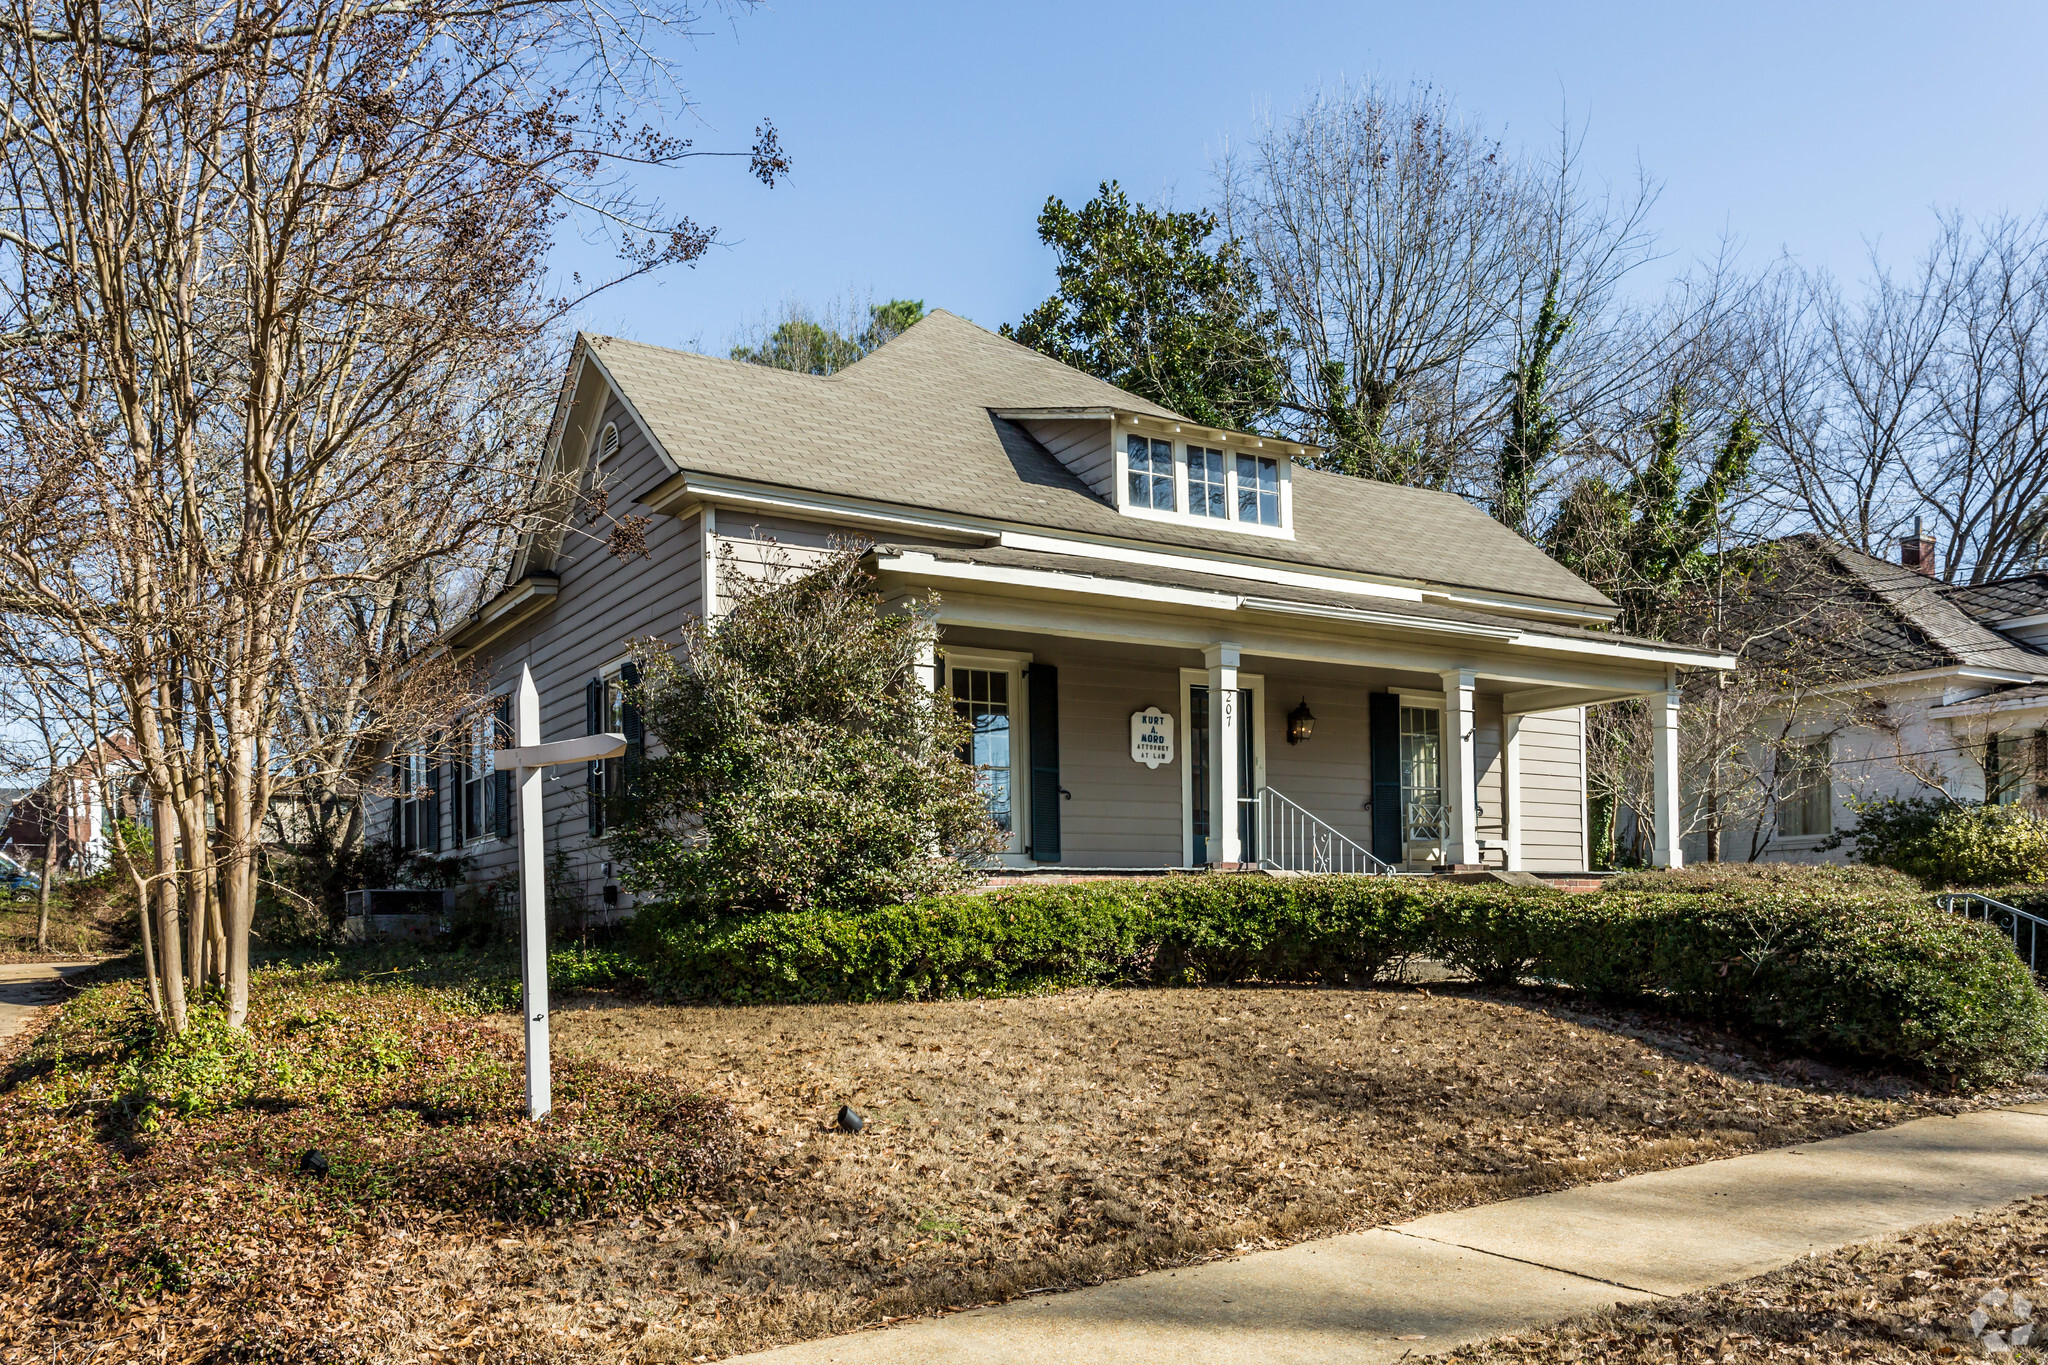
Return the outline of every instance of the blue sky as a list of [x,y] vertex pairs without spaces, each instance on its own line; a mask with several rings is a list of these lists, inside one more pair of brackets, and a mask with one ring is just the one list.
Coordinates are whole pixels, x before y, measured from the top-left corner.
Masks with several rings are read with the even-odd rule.
[[[741,161],[698,161],[646,184],[672,208],[720,228],[723,243],[698,264],[593,300],[581,325],[654,343],[723,351],[735,332],[791,294],[818,302],[854,292],[922,298],[991,326],[1013,319],[1050,292],[1052,260],[1035,239],[1034,218],[1048,193],[1078,205],[1102,178],[1119,178],[1137,197],[1197,204],[1211,193],[1211,158],[1265,112],[1285,115],[1316,82],[1364,75],[1433,81],[1512,144],[1551,146],[1562,108],[1586,127],[1585,164],[1592,175],[1627,181],[1639,162],[1665,185],[1654,219],[1668,255],[1640,278],[1652,290],[1731,234],[1756,263],[1786,251],[1806,263],[1856,275],[1872,243],[1889,259],[1908,261],[1929,236],[1933,207],[2035,212],[2044,202],[2044,87],[2037,70],[2048,49],[2048,6],[2013,4],[1237,4],[1186,3],[856,4],[786,0],[707,20],[702,37],[677,49],[701,147],[745,147],[759,118],[774,117],[795,172],[772,191],[747,178]],[[591,246],[568,240],[556,258],[564,269],[598,264]]]

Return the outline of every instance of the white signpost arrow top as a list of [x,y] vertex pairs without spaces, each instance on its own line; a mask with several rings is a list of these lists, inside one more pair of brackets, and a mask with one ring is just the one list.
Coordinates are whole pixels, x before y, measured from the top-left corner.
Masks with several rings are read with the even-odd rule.
[[514,772],[520,912],[522,996],[525,1038],[527,1108],[529,1119],[540,1119],[552,1109],[551,1088],[542,806],[543,770],[554,765],[597,761],[622,755],[628,746],[624,735],[606,733],[543,744],[539,743],[539,696],[529,668],[523,665],[513,707],[513,747],[495,750],[494,770]]

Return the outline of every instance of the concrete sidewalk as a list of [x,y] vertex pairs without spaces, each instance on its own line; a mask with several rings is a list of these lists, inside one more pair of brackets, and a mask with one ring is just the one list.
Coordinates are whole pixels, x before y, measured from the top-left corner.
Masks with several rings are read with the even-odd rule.
[[1673,1295],[1766,1272],[1811,1253],[2048,1191],[2048,1104],[1920,1121],[1893,1128],[1421,1218],[1404,1224],[914,1323],[792,1346],[744,1358],[765,1365],[922,1365],[933,1363],[1100,1365],[1138,1359],[1314,1365],[1369,1365],[1437,1351],[1624,1302]]
[[94,965],[90,963],[38,963],[34,964],[0,964],[0,1042],[4,1042],[27,1026],[38,1010],[69,997],[60,982],[64,974]]

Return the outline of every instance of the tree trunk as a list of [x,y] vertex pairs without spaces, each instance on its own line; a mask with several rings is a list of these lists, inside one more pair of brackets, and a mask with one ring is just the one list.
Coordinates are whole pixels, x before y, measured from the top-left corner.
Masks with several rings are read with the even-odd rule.
[[54,819],[46,819],[45,841],[40,882],[38,890],[38,922],[36,940],[36,952],[43,953],[48,952],[48,929],[53,885],[57,870],[57,838]]

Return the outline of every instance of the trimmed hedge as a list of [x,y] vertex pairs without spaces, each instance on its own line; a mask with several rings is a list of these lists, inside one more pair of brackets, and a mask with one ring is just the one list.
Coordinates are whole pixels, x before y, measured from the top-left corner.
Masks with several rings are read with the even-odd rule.
[[1789,1046],[1905,1064],[1969,1085],[2001,1081],[2034,1069],[2048,1053],[2048,1003],[1998,932],[1941,911],[1919,895],[1833,889],[1570,893],[1405,879],[1190,876],[991,891],[860,912],[802,912],[701,922],[651,906],[636,915],[633,943],[652,984],[666,993],[747,1002],[906,999],[1015,993],[1107,984],[1361,983],[1385,977],[1411,956],[1431,955],[1497,984],[1527,977],[1772,1036]]
[[1632,872],[1607,880],[1605,888],[1610,891],[1680,892],[1753,892],[1766,890],[1851,892],[1894,891],[1910,893],[1923,889],[1918,879],[1893,868],[1863,864],[1802,864],[1778,862],[1727,862],[1693,864],[1681,868]]

